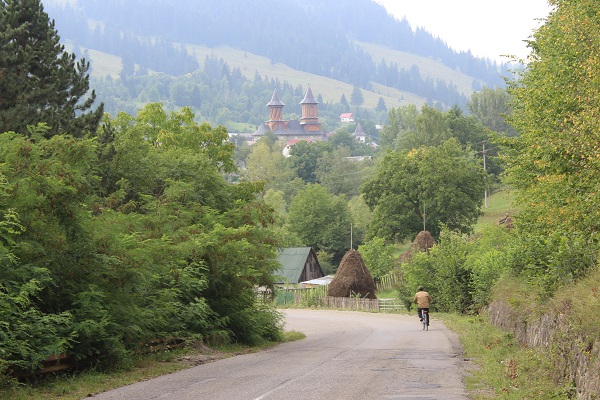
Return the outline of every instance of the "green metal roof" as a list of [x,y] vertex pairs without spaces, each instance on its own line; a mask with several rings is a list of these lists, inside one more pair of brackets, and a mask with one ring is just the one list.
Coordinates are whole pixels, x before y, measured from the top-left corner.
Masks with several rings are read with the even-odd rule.
[[299,283],[300,278],[307,260],[310,254],[311,247],[294,247],[290,248],[286,248],[279,250],[278,260],[282,267],[283,268],[275,272],[274,275],[283,277],[282,282],[277,282],[281,279],[276,279],[277,283]]

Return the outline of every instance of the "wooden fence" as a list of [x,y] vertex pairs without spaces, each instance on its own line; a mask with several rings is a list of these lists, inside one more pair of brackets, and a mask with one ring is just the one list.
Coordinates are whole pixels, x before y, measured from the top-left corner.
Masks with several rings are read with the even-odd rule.
[[[268,291],[259,291],[257,295],[259,301],[267,303],[273,303],[278,306],[302,305],[308,307],[322,307],[337,308],[357,310],[376,310],[385,312],[400,311],[403,306],[398,299],[368,299],[357,297],[332,297],[327,295],[328,285],[322,285],[304,288],[277,288],[274,292]],[[376,287],[378,292],[392,290],[398,287],[399,279],[396,274],[391,273],[377,280]]]
[[288,306],[301,305],[307,307],[320,307],[387,312],[392,312],[401,310],[403,306],[399,300],[395,299],[371,299],[356,297],[337,297],[327,296],[327,285],[308,288],[282,288],[278,289],[273,293],[260,292],[258,296],[259,301],[268,302],[272,302],[277,306]]
[[399,311],[403,309],[405,309],[403,304],[401,304],[401,301],[397,299],[379,299],[380,301],[380,305],[379,310],[384,312],[388,312]]
[[332,308],[337,308],[355,310],[378,311],[380,310],[380,299],[371,299],[354,297],[336,297],[326,296],[321,299],[321,306]]
[[399,285],[399,276],[392,272],[387,275],[382,277],[377,280],[376,284],[376,288],[378,292],[396,289]]

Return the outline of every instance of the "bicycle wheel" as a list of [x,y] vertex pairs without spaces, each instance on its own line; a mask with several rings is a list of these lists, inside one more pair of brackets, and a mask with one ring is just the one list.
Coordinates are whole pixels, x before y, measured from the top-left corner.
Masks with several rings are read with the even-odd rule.
[[428,330],[428,313],[425,311],[423,311],[422,314],[422,324],[423,330]]

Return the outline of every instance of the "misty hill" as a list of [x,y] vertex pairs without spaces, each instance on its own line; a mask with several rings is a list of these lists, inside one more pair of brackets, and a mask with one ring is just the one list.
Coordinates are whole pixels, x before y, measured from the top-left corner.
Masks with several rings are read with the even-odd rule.
[[[182,100],[197,96],[195,110],[216,122],[216,110],[202,110],[202,96],[216,95],[205,89],[218,85],[225,78],[229,87],[217,95],[225,101],[218,108],[227,108],[232,115],[224,119],[251,124],[259,123],[266,110],[247,108],[248,118],[237,118],[242,107],[227,104],[240,93],[233,88],[254,85],[259,81],[272,90],[274,84],[288,86],[293,93],[310,84],[324,102],[344,106],[342,96],[349,100],[354,88],[360,88],[364,98],[363,108],[374,110],[383,101],[387,107],[428,103],[443,108],[458,105],[464,107],[473,90],[504,85],[502,76],[509,76],[508,65],[474,57],[468,52],[455,52],[440,39],[421,29],[413,32],[407,20],[399,21],[388,15],[383,7],[369,0],[257,0],[250,2],[235,0],[181,0],[177,2],[162,0],[47,0],[44,5],[51,18],[55,19],[62,40],[72,44],[71,49],[92,61],[92,76],[102,78],[92,83],[110,111],[134,111],[141,102],[158,100],[180,106]],[[251,102],[257,100],[263,107],[270,97],[262,87],[247,89]],[[221,69],[211,74],[207,72],[207,63]],[[118,77],[126,89],[116,87]],[[172,94],[178,91],[185,94],[176,99]],[[198,77],[198,70],[206,73],[204,77]],[[331,110],[332,120],[338,110]]]

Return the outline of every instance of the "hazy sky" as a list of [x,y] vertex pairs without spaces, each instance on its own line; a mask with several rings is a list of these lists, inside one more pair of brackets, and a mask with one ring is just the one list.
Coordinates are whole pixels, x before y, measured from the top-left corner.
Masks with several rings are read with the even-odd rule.
[[509,60],[500,56],[508,54],[524,57],[529,53],[524,42],[541,23],[538,19],[547,17],[550,11],[550,7],[545,0],[383,0],[374,0],[386,7],[389,13],[400,19],[405,16],[412,28],[421,27],[445,41],[448,46],[456,50],[463,51],[471,50],[474,56],[486,57],[505,62]]

